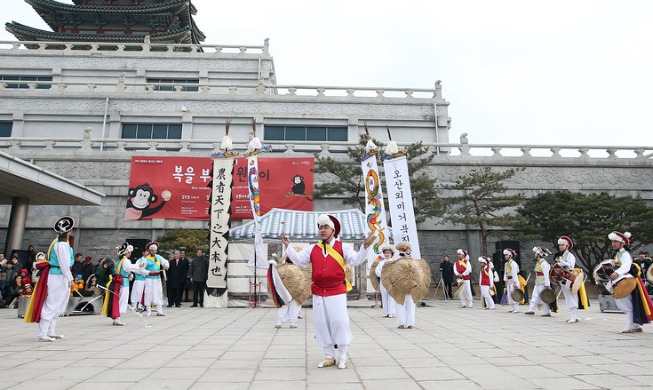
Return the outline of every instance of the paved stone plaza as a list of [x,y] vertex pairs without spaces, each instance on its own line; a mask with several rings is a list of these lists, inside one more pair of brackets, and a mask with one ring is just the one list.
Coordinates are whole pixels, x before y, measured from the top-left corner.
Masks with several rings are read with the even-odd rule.
[[349,311],[354,340],[350,347],[348,369],[316,368],[323,352],[314,344],[310,309],[304,309],[297,329],[274,329],[277,311],[273,308],[240,308],[216,309],[183,307],[167,309],[167,317],[151,317],[145,321],[133,313],[123,316],[128,326],[115,328],[108,318],[97,315],[83,315],[61,318],[57,329],[67,337],[52,343],[35,342],[36,324],[25,324],[11,309],[0,310],[0,388],[5,389],[282,389],[524,389],[621,389],[650,387],[653,382],[653,326],[648,324],[642,334],[619,334],[624,325],[623,313],[600,313],[597,301],[593,299],[591,311],[581,312],[583,320],[577,324],[567,324],[568,312],[561,301],[561,313],[551,318],[507,313],[507,306],[490,311],[474,308],[461,310],[457,301],[426,301],[428,307],[418,307],[416,329],[397,330],[394,319],[382,318],[381,308],[370,308],[374,301],[353,301]]

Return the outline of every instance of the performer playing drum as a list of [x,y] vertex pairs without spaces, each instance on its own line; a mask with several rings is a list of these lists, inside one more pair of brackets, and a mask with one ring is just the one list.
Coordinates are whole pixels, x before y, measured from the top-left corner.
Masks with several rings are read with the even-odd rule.
[[[561,236],[558,240],[558,246],[561,253],[555,260],[558,265],[566,272],[571,272],[575,267],[576,258],[570,251],[573,247],[573,241],[567,236]],[[578,309],[578,296],[572,289],[572,284],[567,280],[563,280],[561,283],[561,288],[565,298],[565,302],[570,312],[570,319],[566,322],[571,323],[575,323],[579,322]]]
[[617,252],[614,259],[614,264],[617,268],[609,276],[614,288],[614,296],[617,307],[626,314],[626,328],[620,332],[625,333],[631,333],[642,332],[642,324],[651,322],[651,313],[653,309],[650,298],[644,289],[639,276],[639,270],[633,266],[632,258],[630,254],[626,249],[630,242],[631,235],[629,232],[621,233],[617,231],[613,231],[607,236],[611,241],[612,248]]
[[535,283],[531,298],[529,310],[523,314],[530,315],[534,315],[538,305],[543,305],[543,312],[542,317],[551,317],[551,310],[549,304],[551,302],[543,302],[541,295],[546,291],[551,291],[549,273],[550,275],[550,266],[545,257],[551,252],[538,246],[532,248],[535,255]]

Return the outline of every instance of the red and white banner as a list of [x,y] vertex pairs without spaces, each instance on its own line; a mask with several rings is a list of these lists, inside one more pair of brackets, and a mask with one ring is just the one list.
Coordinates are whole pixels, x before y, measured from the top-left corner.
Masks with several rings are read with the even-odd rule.
[[383,161],[384,167],[389,205],[389,211],[392,224],[392,232],[395,245],[403,241],[411,243],[411,258],[421,259],[421,257],[413,206],[412,194],[410,186],[410,179],[406,156]]
[[131,221],[155,219],[208,220],[209,198],[210,190],[207,186],[212,179],[210,175],[212,160],[208,158],[184,157],[150,157],[134,156],[131,160],[130,182],[127,203],[125,213],[125,221]]
[[[303,211],[313,211],[313,176],[314,158],[266,158],[258,157],[258,190],[262,195],[260,203],[260,215],[264,215],[273,208]],[[248,185],[248,170],[246,158],[238,158],[235,165],[232,210],[232,218],[236,220],[252,218],[252,207],[250,201]]]
[[[132,221],[154,219],[209,220],[208,211],[209,207],[208,200],[211,189],[206,186],[211,180],[210,173],[212,165],[212,158],[192,157],[165,157],[133,156],[131,162],[130,184],[125,215],[125,221]],[[259,158],[259,190],[265,194],[260,206],[262,216],[273,208],[307,211],[313,211],[313,158]],[[231,207],[231,220],[252,219],[252,214],[247,184],[247,158],[237,158],[234,170],[234,183]]]

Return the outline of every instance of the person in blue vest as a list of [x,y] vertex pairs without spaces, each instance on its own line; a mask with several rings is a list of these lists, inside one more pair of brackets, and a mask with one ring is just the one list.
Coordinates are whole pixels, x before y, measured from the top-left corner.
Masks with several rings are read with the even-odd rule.
[[132,264],[130,258],[133,247],[126,242],[116,249],[120,259],[117,264],[113,269],[112,279],[106,291],[102,313],[113,319],[113,326],[124,326],[125,324],[121,319],[121,314],[126,313],[129,299],[129,277],[132,272],[137,273],[145,272],[145,263],[136,264]]
[[[144,311],[145,309],[143,302],[144,302],[144,293],[145,285],[146,273],[135,273],[134,280],[132,287],[130,301],[137,311]],[[142,252],[142,256],[137,260],[136,265],[138,265],[141,270],[145,269],[145,266],[147,262],[146,258],[150,252],[145,247]]]
[[46,286],[41,286],[41,288],[46,288],[47,294],[40,313],[40,319],[38,329],[38,341],[43,342],[51,342],[55,340],[64,338],[64,335],[56,333],[56,327],[58,318],[64,313],[67,306],[73,284],[73,276],[71,272],[71,268],[74,262],[74,254],[69,242],[70,236],[73,230],[75,222],[72,217],[66,216],[59,219],[54,225],[54,229],[58,236],[49,247],[48,254],[49,271],[46,280]]
[[161,273],[169,268],[169,261],[157,254],[159,243],[157,242],[151,242],[146,245],[149,252],[148,256],[146,258],[147,262],[145,268],[149,272],[146,278],[144,297],[146,312],[148,318],[151,314],[151,307],[153,303],[158,316],[166,316],[162,309],[163,305],[163,291],[161,277]]

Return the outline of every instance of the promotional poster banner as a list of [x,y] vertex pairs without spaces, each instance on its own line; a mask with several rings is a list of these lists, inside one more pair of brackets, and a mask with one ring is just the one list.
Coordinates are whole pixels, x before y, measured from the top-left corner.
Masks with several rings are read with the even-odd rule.
[[370,264],[375,260],[383,257],[382,250],[383,246],[389,245],[388,230],[385,212],[383,195],[380,178],[379,178],[377,162],[375,156],[371,156],[361,162],[362,173],[365,181],[366,205],[366,221],[369,231],[378,232],[378,236],[376,241],[372,245],[373,250],[369,252],[368,263]]
[[210,158],[179,157],[152,157],[134,156],[131,160],[130,182],[124,220],[131,221],[154,219],[207,220],[208,216],[210,190],[207,186],[211,179],[210,172],[212,163]]
[[[211,179],[210,174],[212,163],[211,158],[193,157],[166,157],[134,156],[131,161],[130,183],[124,220],[131,221],[154,219],[200,220],[208,220],[208,199],[211,190],[206,187]],[[273,208],[279,208],[304,211],[313,211],[313,172],[314,158],[259,158],[259,181],[260,191],[266,194],[260,203],[261,216]],[[247,158],[237,158],[233,178],[234,184],[231,207],[231,220],[252,219],[252,214],[247,183]]]
[[410,256],[417,259],[421,258],[417,233],[417,229],[414,214],[413,204],[408,171],[407,160],[405,156],[384,161],[384,166],[387,189],[387,193],[389,204],[389,211],[392,224],[392,231],[395,245],[403,241],[409,242],[412,248]]
[[213,176],[212,197],[210,224],[209,265],[209,269],[207,283],[207,287],[212,288],[227,288],[227,270],[226,266],[229,228],[230,224],[231,187],[233,180],[233,172],[234,160],[230,158],[213,160]]
[[[260,203],[260,215],[264,215],[273,208],[278,208],[302,211],[313,211],[313,176],[314,158],[258,158],[258,189],[262,195]],[[244,158],[237,158],[235,167],[232,210],[232,220],[252,219],[252,207],[250,200],[248,186],[248,160]]]

